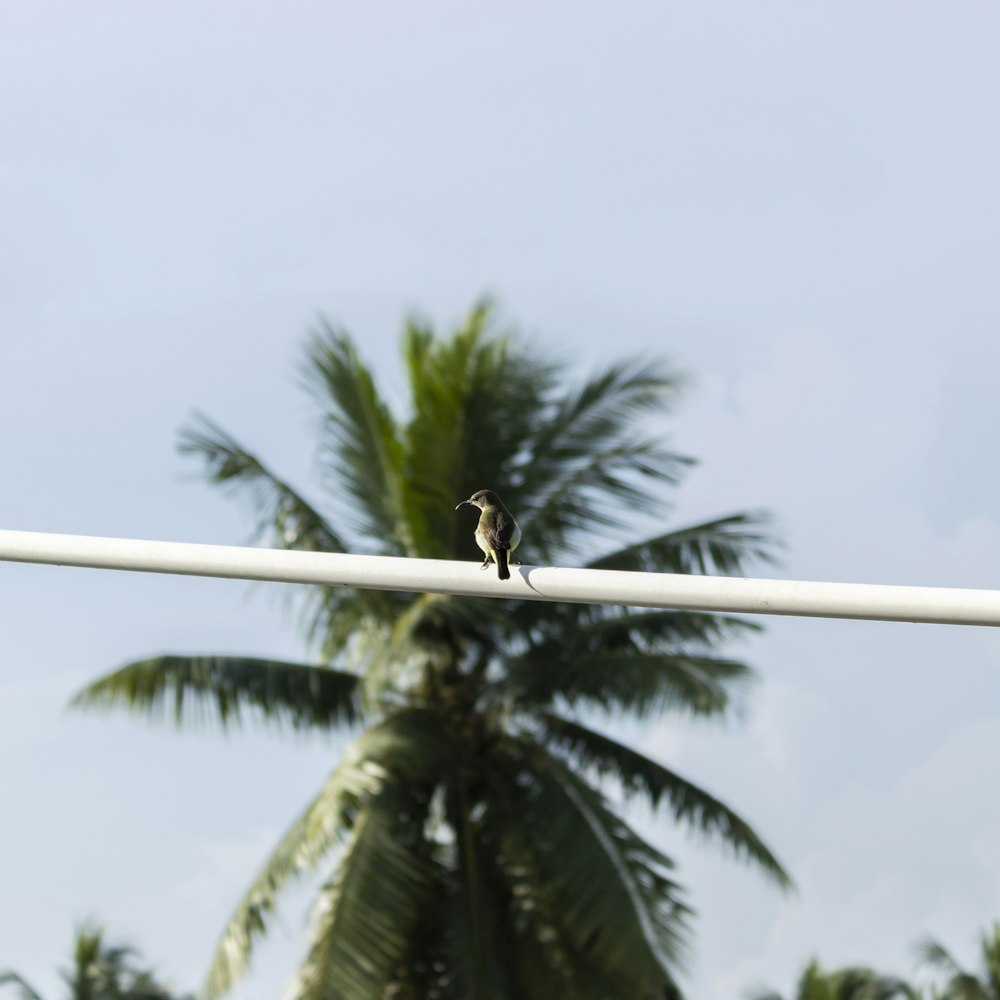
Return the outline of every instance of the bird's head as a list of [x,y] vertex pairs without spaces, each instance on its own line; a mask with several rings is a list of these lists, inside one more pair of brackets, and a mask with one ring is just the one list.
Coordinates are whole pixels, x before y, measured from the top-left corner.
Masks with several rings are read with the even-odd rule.
[[490,506],[494,506],[499,503],[499,499],[493,491],[486,489],[475,491],[469,499],[461,501],[456,507],[456,510],[465,505],[472,505],[482,510]]

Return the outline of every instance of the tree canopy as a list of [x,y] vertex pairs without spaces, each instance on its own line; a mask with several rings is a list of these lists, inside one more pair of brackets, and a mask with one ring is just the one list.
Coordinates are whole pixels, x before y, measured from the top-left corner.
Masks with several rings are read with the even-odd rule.
[[[671,858],[635,831],[606,797],[609,790],[644,799],[673,821],[720,842],[785,888],[789,875],[754,829],[718,797],[604,730],[614,719],[651,720],[668,711],[710,719],[729,715],[752,671],[719,648],[756,627],[734,616],[314,587],[303,590],[304,630],[314,656],[305,663],[239,656],[162,654],[130,663],[80,692],[75,704],[171,715],[180,724],[211,710],[223,726],[244,721],[356,733],[356,739],[264,863],[223,932],[207,981],[207,996],[220,996],[245,972],[255,942],[269,927],[278,895],[292,877],[318,869],[325,873],[313,915],[310,944],[290,994],[298,1000],[404,998],[677,997],[692,912]],[[583,379],[496,324],[492,308],[483,303],[449,336],[411,319],[403,334],[406,407],[390,405],[349,334],[325,322],[310,337],[302,375],[319,415],[317,458],[321,499],[313,500],[213,421],[201,416],[183,431],[181,449],[201,462],[209,480],[250,503],[260,538],[279,548],[478,560],[471,522],[455,513],[455,504],[484,486],[496,490],[519,521],[524,562],[683,573],[736,572],[774,553],[775,541],[766,515],[740,511],[681,526],[667,526],[668,499],[692,461],[669,447],[664,421],[684,380],[662,362],[639,360],[617,362]],[[646,537],[629,536],[638,520],[655,529]]]

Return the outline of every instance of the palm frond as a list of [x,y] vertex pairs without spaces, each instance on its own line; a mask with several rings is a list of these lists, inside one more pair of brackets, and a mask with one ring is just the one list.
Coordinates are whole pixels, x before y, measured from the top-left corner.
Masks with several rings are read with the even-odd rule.
[[774,550],[779,544],[773,532],[772,519],[766,512],[754,511],[734,514],[677,529],[607,554],[588,563],[588,568],[669,573],[699,573],[740,574],[753,562],[774,563]]
[[[404,333],[403,350],[413,414],[403,431],[407,464],[405,487],[407,509],[417,549],[421,556],[443,558],[449,556],[456,526],[452,512],[460,491],[465,415],[474,388],[469,385],[468,358],[462,358],[459,365],[441,366],[437,358],[441,350],[432,330],[411,318]],[[471,328],[465,338],[465,352],[478,341],[485,319],[482,310],[476,310],[467,325]]]
[[497,488],[514,510],[520,506],[522,483],[515,471],[526,437],[543,421],[557,368],[524,347],[513,330],[497,328],[493,304],[486,300],[475,306],[452,338],[435,338],[429,329],[411,321],[403,341],[413,414],[404,431],[408,468],[406,479],[407,505],[423,555],[454,558],[473,551],[472,526],[454,512],[455,504],[481,487]]
[[784,1000],[784,997],[778,992],[766,987],[756,986],[744,992],[742,996],[742,1000]]
[[324,435],[321,443],[320,458],[332,495],[344,498],[338,507],[359,532],[381,543],[385,550],[397,554],[417,555],[410,537],[404,503],[404,454],[398,426],[388,406],[378,393],[372,374],[362,361],[348,334],[323,322],[310,338],[303,372],[307,386],[322,409]]
[[993,999],[1000,997],[1000,923],[995,923],[990,929],[982,934],[980,941],[981,952],[984,965],[985,979]]
[[732,706],[734,693],[753,676],[750,668],[738,661],[704,655],[677,653],[563,653],[553,644],[543,644],[510,661],[508,674],[511,692],[516,704],[525,709],[548,706],[561,699],[572,707],[597,707],[609,713],[624,712],[645,719],[669,709],[700,716],[720,716]]
[[[496,861],[483,820],[475,820],[471,814],[471,801],[465,792],[453,788],[449,794],[449,824],[454,834],[454,841],[436,845],[439,864],[439,891],[433,914],[426,914],[423,921],[436,921],[438,941],[438,991],[450,1000],[519,1000],[530,995],[515,978],[511,966],[515,950],[512,946],[513,931],[508,920],[509,901],[496,871]],[[428,942],[416,939],[410,947],[419,962],[418,948],[426,952]],[[447,968],[448,972],[442,977],[440,968]]]
[[991,995],[983,983],[973,974],[968,973],[961,975],[956,975],[949,980],[942,994],[943,1000],[994,1000],[995,995]]
[[863,970],[868,972],[872,978],[866,980],[863,975],[858,979],[857,994],[860,1000],[902,1000],[920,1000],[921,995],[920,990],[904,980],[897,977],[883,975],[877,972],[873,973],[869,970]]
[[655,808],[665,799],[675,819],[710,837],[717,837],[732,848],[738,856],[755,863],[784,890],[792,886],[791,879],[776,857],[747,823],[722,802],[670,769],[604,735],[552,713],[544,713],[540,718],[543,739],[546,745],[579,766],[592,769],[601,777],[613,776],[627,794],[642,793]]
[[545,559],[574,547],[596,529],[620,527],[630,511],[658,509],[654,486],[675,484],[690,460],[669,450],[662,443],[662,435],[636,435],[636,420],[648,412],[663,410],[682,385],[683,377],[656,363],[634,361],[611,366],[554,401],[546,420],[539,422],[527,441],[520,471],[526,486],[520,507],[515,511],[532,551]]
[[961,966],[948,949],[935,940],[928,938],[918,943],[916,950],[918,960],[921,964],[937,969],[948,977],[941,995],[944,1000],[991,1000],[1000,995],[1000,923],[992,928],[992,934],[984,933],[981,938],[981,949],[984,966],[985,978],[981,979]]
[[550,605],[543,602],[517,602],[507,616],[516,632],[529,637],[529,642],[536,646],[556,647],[568,657],[573,652],[643,653],[666,652],[709,653],[725,643],[763,630],[760,624],[738,616],[686,610],[650,610],[622,607],[569,604]]
[[[884,975],[868,967],[852,966],[827,971],[813,958],[807,965],[799,978],[794,996],[798,1000],[919,1000],[922,995],[919,990],[900,978]],[[745,992],[744,1000],[782,1000],[781,994],[775,991],[758,987]]]
[[433,880],[430,862],[418,846],[421,817],[404,813],[409,799],[387,789],[369,799],[361,808],[353,823],[350,839],[334,878],[322,890],[314,915],[312,942],[307,959],[297,973],[290,995],[294,1000],[325,1000],[331,996],[347,1000],[371,1000],[382,995],[406,953],[410,936],[418,921]]
[[[610,997],[629,995],[620,992],[619,979],[603,970],[586,956],[562,951],[554,938],[551,923],[542,924],[537,918],[538,899],[529,900],[532,910],[530,918],[521,920],[526,924],[525,932],[515,940],[510,958],[512,976],[517,984],[517,992],[511,993],[511,1000],[548,1000],[553,997],[571,997],[575,1000],[606,1000]],[[665,1000],[680,1000],[680,994],[660,993],[656,997]]]
[[[470,817],[465,830],[473,834],[471,845],[460,851],[458,843],[440,853],[455,856],[450,863],[445,859],[442,866],[447,888],[439,915],[445,926],[443,936],[446,946],[440,957],[447,972],[437,992],[427,991],[428,1000],[467,1000],[478,996],[492,1000],[542,1000],[564,996],[580,1000],[604,1000],[620,993],[590,956],[577,951],[561,925],[562,907],[553,894],[543,891],[549,880],[531,851],[506,852],[502,846],[505,824],[497,820],[498,811],[511,810],[512,822],[516,823],[516,809],[503,793],[493,798],[478,821]],[[471,957],[475,952],[474,933],[481,938],[486,978],[477,981]],[[470,863],[477,865],[475,893],[465,884]]]
[[661,503],[643,480],[656,478],[675,483],[679,480],[679,469],[688,462],[667,450],[658,438],[639,438],[609,446],[569,472],[560,483],[558,492],[516,514],[535,562],[555,561],[559,554],[593,548],[600,540],[623,528],[635,513],[654,513]]
[[633,432],[636,418],[644,413],[665,409],[683,386],[685,379],[680,373],[668,371],[661,363],[633,360],[612,365],[588,379],[580,386],[565,393],[554,403],[552,419],[536,430],[530,445],[533,464],[540,467],[542,478],[537,484],[540,491],[556,490],[566,471],[567,463],[572,467],[609,442],[619,443],[624,433]]
[[[89,918],[76,928],[72,953],[73,963],[70,968],[60,970],[60,977],[73,998],[115,998],[119,1000],[182,1000],[159,982],[153,971],[142,967],[138,950],[128,945],[112,945],[105,943],[105,929]],[[194,1000],[189,996],[183,1000]]]
[[211,1000],[228,990],[245,973],[256,939],[264,934],[278,895],[290,879],[314,868],[324,858],[344,832],[352,827],[358,814],[373,797],[406,795],[411,803],[408,813],[400,807],[396,819],[411,831],[421,829],[420,804],[430,800],[433,787],[462,757],[439,716],[428,710],[411,708],[400,711],[367,730],[352,745],[318,794],[288,830],[236,908],[220,940],[206,980],[204,995]]
[[908,983],[895,977],[887,976],[867,967],[849,967],[829,973],[828,980],[831,990],[837,1000],[912,1000],[919,995]]
[[176,725],[193,720],[203,721],[214,716],[223,729],[246,722],[252,712],[280,726],[286,724],[296,729],[309,728],[330,729],[354,724],[362,719],[359,676],[330,668],[277,660],[235,656],[196,656],[164,655],[131,663],[85,687],[70,702],[74,708],[111,708],[120,706],[155,719],[171,712]]
[[484,905],[484,897],[488,891],[489,883],[478,848],[475,824],[470,817],[468,803],[462,800],[459,805],[455,833],[461,872],[463,913],[461,923],[467,931],[468,938],[464,950],[468,958],[465,968],[465,995],[475,998],[485,997],[490,990],[489,984],[495,980],[502,965],[484,932],[485,916],[492,908]]
[[560,924],[561,908],[554,893],[538,892],[546,877],[534,865],[535,860],[527,850],[509,854],[506,875],[511,895],[510,925],[513,929],[508,959],[510,975],[516,986],[511,1000],[547,1000],[551,997],[571,997],[575,1000],[606,1000],[610,997],[632,995],[623,991],[620,979],[596,962],[592,955],[577,950]]
[[349,550],[343,539],[319,512],[291,486],[279,477],[223,430],[203,415],[196,415],[195,421],[181,431],[180,452],[203,458],[209,481],[224,486],[232,492],[248,496],[257,517],[257,537],[270,533],[271,544],[279,548],[327,552],[344,552]]
[[303,618],[306,640],[322,661],[329,662],[335,659],[350,665],[351,669],[363,672],[363,663],[355,656],[359,643],[371,643],[379,636],[388,636],[401,615],[406,613],[419,598],[410,593],[334,586],[310,588]]
[[962,975],[966,973],[945,946],[933,939],[928,937],[918,942],[914,949],[919,964],[934,968],[950,975]]
[[0,988],[9,985],[15,989],[20,1000],[43,1000],[42,996],[32,988],[30,984],[22,977],[18,974],[10,970],[0,971]]
[[526,737],[507,741],[503,750],[509,762],[504,784],[492,797],[491,826],[509,866],[516,868],[524,856],[541,874],[533,883],[533,890],[549,913],[557,913],[559,925],[577,956],[589,961],[620,985],[616,995],[659,995],[675,987],[669,969],[683,958],[688,910],[668,873],[673,864],[610,811],[600,794],[545,749]]
[[583,608],[590,612],[589,620],[578,622],[573,629],[581,646],[592,650],[649,652],[685,649],[706,651],[716,648],[721,644],[748,634],[762,631],[763,625],[737,616],[707,612],[680,610],[638,610],[630,608],[596,608],[573,604],[572,608]]

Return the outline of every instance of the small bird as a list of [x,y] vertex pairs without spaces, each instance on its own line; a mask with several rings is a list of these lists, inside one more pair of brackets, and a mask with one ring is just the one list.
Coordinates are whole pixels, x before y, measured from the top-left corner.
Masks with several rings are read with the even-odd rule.
[[481,513],[475,533],[476,543],[486,556],[481,568],[486,569],[492,561],[497,565],[498,579],[503,580],[509,579],[510,575],[508,564],[509,557],[521,540],[521,532],[515,520],[496,493],[490,490],[484,489],[476,492],[468,499],[456,504],[456,510],[465,505],[471,505],[480,509]]

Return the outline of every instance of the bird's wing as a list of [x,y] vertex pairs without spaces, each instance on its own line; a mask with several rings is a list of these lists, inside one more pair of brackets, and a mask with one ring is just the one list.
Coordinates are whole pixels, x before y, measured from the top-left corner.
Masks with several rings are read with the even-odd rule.
[[485,532],[488,540],[494,549],[509,549],[514,529],[514,521],[504,514],[498,512]]

